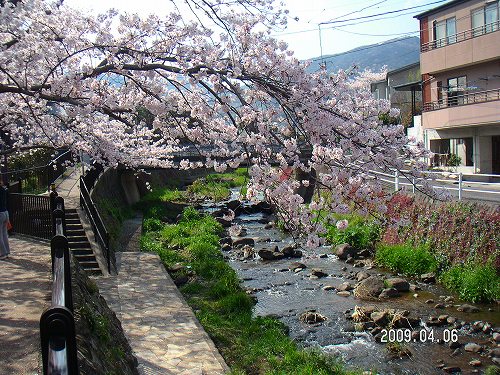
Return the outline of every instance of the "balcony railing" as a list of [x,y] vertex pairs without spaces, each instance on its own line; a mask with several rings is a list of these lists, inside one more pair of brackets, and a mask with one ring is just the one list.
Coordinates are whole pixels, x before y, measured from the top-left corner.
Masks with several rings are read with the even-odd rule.
[[493,101],[500,100],[500,88],[491,90],[476,92],[472,92],[454,96],[449,96],[441,100],[432,102],[424,103],[423,108],[423,112],[436,110],[455,106],[459,106],[477,103]]
[[427,42],[422,44],[420,49],[422,53],[435,49],[443,47],[480,36],[486,34],[500,30],[500,20],[481,26],[477,27],[467,30],[439,39]]

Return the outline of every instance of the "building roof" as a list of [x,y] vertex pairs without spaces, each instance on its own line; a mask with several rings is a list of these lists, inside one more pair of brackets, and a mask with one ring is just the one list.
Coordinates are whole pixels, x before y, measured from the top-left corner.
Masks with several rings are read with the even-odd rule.
[[418,66],[420,65],[420,61],[417,61],[415,62],[402,67],[392,70],[387,72],[387,75],[389,75],[401,72]]
[[445,10],[449,8],[471,0],[453,0],[446,3],[426,11],[414,16],[414,18],[419,19],[419,20],[427,16],[435,13],[441,11]]
[[421,91],[421,85],[422,81],[421,80],[410,82],[396,86],[394,86],[394,89],[397,91],[410,91],[413,89],[416,91]]

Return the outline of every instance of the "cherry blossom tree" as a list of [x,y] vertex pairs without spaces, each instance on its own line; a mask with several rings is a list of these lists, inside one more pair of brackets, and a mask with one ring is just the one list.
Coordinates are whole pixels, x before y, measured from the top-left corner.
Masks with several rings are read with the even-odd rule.
[[[409,147],[402,126],[383,125],[378,114],[390,111],[388,102],[375,100],[368,89],[373,75],[341,71],[333,75],[324,70],[308,73],[307,63],[298,61],[284,43],[270,37],[271,28],[286,25],[287,12],[270,0],[237,0],[221,3],[210,0],[187,0],[188,15],[174,6],[172,13],[162,17],[152,15],[142,18],[134,14],[118,14],[115,10],[96,16],[74,11],[63,3],[37,0],[3,1],[0,9],[0,127],[5,139],[3,152],[40,147],[68,147],[112,166],[122,163],[131,167],[177,167],[185,169],[207,167],[222,171],[246,163],[250,165],[251,182],[247,197],[254,200],[261,192],[278,208],[289,228],[312,234],[322,230],[317,212],[346,212],[351,209],[384,212],[386,196],[380,184],[370,176],[369,170],[407,169],[416,176],[424,164],[417,160],[425,153],[421,147]],[[307,206],[298,190],[315,188],[316,198]],[[187,149],[197,152],[198,160],[178,159]],[[300,179],[286,178],[289,169],[300,172]],[[310,236],[311,243],[315,244],[319,238]]]

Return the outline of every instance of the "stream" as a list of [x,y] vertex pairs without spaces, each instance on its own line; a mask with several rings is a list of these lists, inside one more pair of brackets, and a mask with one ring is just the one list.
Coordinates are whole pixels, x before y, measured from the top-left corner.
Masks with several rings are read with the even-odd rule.
[[[425,284],[406,278],[418,290],[402,293],[400,297],[367,301],[354,297],[352,291],[346,296],[338,295],[336,288],[344,282],[356,285],[356,274],[361,271],[379,277],[395,277],[389,271],[372,266],[370,260],[363,261],[364,266],[348,264],[337,257],[329,246],[304,250],[301,258],[273,260],[261,260],[257,253],[261,249],[283,248],[294,243],[292,238],[273,226],[265,224],[273,221],[272,215],[259,212],[239,214],[232,223],[239,224],[243,229],[240,235],[231,239],[248,238],[254,239],[253,253],[243,255],[241,249],[233,248],[223,254],[242,281],[242,287],[256,298],[255,315],[278,317],[289,329],[289,336],[304,346],[319,348],[326,353],[341,357],[346,366],[354,369],[371,370],[373,374],[416,374],[420,375],[450,373],[460,373],[464,374],[481,373],[489,366],[499,362],[499,345],[493,338],[493,331],[500,332],[500,305],[475,305],[481,311],[474,313],[458,312],[457,307],[465,303],[438,285]],[[412,318],[420,318],[423,323],[431,316],[445,316],[456,318],[455,325],[428,326],[422,323],[415,331],[426,330],[425,335],[413,336],[412,341],[403,345],[412,353],[401,358],[389,355],[386,344],[377,342],[369,330],[361,330],[349,319],[356,306],[371,306],[378,310],[390,309],[407,310]],[[303,312],[314,311],[327,319],[321,322],[309,324],[300,319]],[[456,329],[460,346],[442,342],[441,338],[448,337],[451,329]],[[204,204],[204,211],[213,212],[225,206],[224,202],[219,204]],[[311,276],[312,268],[321,269],[327,276],[323,277]],[[472,342],[481,345],[479,353],[467,351],[476,348],[464,345]],[[301,262],[306,268],[297,270],[291,265],[295,262]],[[486,321],[493,327],[482,332],[481,328]],[[431,343],[430,331],[434,337]]]

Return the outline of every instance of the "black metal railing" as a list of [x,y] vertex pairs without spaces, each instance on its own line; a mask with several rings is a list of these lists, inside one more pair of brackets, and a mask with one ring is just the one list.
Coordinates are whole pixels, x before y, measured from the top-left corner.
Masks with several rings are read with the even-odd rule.
[[10,171],[0,173],[1,177],[4,182],[17,183],[20,185],[19,192],[42,193],[50,190],[50,185],[66,171],[68,165],[72,162],[73,158],[72,152],[69,150],[65,150],[58,156],[45,165],[36,167]]
[[484,25],[480,26],[470,29],[464,31],[422,44],[420,48],[421,52],[426,52],[435,49],[467,40],[486,34],[498,31],[500,28],[500,20]]
[[39,238],[47,240],[51,239],[53,235],[51,217],[50,197],[48,196],[13,193],[9,193],[8,204],[9,217],[12,225],[12,232]]
[[77,358],[76,335],[73,311],[70,263],[70,253],[67,239],[65,235],[65,221],[64,200],[54,192],[50,195],[52,211],[52,226],[54,235],[51,240],[52,273],[53,279],[51,305],[42,315],[40,319],[40,334],[44,375],[75,375],[79,374]]
[[98,164],[94,164],[92,168],[87,171],[84,176],[81,176],[80,181],[80,205],[84,210],[90,222],[97,242],[101,248],[107,264],[108,272],[111,273],[111,262],[110,239],[109,233],[96,206],[91,197],[91,191],[95,185],[99,177],[104,170],[102,166]]
[[423,112],[431,111],[445,108],[459,106],[492,101],[500,100],[500,88],[485,91],[469,92],[460,95],[456,95],[450,96],[439,101],[429,102],[423,104]]

